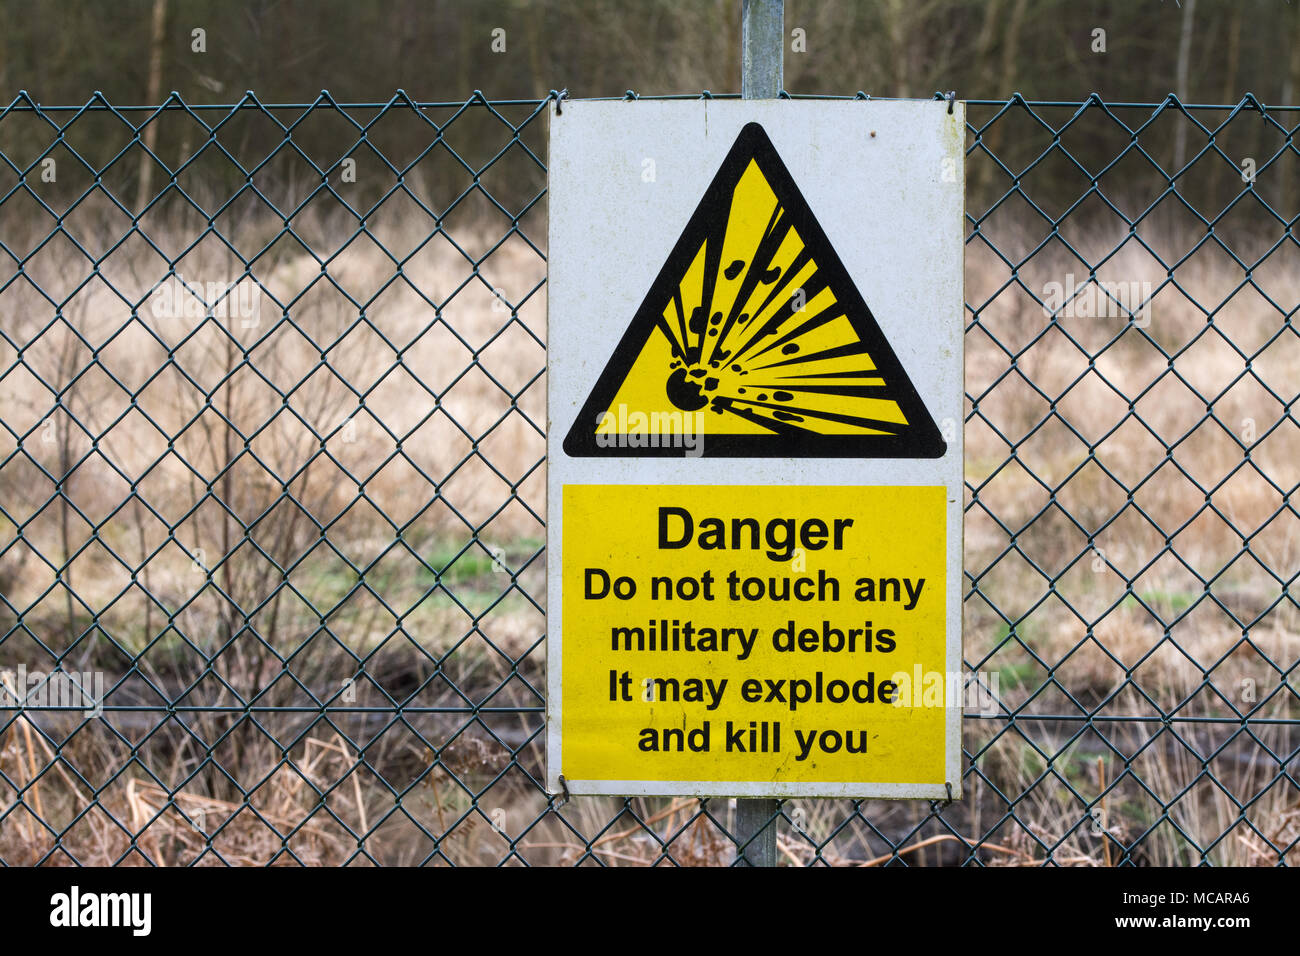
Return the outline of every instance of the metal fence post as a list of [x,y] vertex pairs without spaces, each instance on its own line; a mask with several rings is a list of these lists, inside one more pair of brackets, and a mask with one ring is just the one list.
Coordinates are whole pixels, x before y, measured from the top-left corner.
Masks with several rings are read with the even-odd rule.
[[[747,99],[769,99],[778,97],[783,87],[784,17],[784,0],[742,0],[742,98]],[[776,867],[778,801],[771,799],[741,799],[736,800],[735,831],[738,844],[737,857],[740,865]]]

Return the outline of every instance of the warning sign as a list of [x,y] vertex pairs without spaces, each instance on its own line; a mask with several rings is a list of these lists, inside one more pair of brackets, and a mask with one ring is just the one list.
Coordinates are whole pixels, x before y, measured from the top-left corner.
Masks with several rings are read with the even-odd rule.
[[960,726],[966,688],[961,659],[963,110],[932,102],[568,102],[551,117],[548,360],[548,786],[573,793],[946,798],[960,794]]
[[[788,457],[794,455],[871,457],[939,457],[946,446],[897,358],[760,124],[744,126],[645,298],[564,442],[564,450],[571,456],[673,453],[672,444],[618,441],[630,433],[663,434],[680,428],[684,413],[697,413],[703,455]],[[634,419],[618,410],[637,409],[644,415]]]
[[[569,486],[562,501],[570,540],[563,566],[565,708],[561,755],[566,774],[578,779],[770,781],[798,783],[884,779],[892,768],[906,767],[908,782],[942,787],[945,779],[943,707],[910,707],[914,668],[926,675],[945,671],[945,538],[943,525],[927,519],[943,512],[944,488],[811,488],[798,516],[786,489],[770,486]],[[611,525],[606,508],[618,500],[621,519]]]

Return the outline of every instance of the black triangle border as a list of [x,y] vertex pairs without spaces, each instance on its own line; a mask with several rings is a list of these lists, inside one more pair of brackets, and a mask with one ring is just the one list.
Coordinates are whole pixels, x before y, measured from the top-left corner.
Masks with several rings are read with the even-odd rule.
[[680,447],[598,446],[594,424],[599,414],[608,410],[679,282],[697,252],[710,224],[729,213],[729,198],[750,160],[756,160],[787,212],[845,310],[846,315],[891,389],[889,397],[898,403],[910,426],[902,435],[818,435],[795,429],[773,435],[703,435],[700,454],[706,458],[941,458],[948,446],[864,300],[760,123],[749,122],[741,130],[592,389],[562,444],[568,457],[682,457],[686,452]]

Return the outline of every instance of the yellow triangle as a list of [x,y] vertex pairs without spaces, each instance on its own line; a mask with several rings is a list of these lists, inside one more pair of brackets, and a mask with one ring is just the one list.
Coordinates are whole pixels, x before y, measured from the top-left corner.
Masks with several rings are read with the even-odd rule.
[[[705,443],[715,454],[779,456],[805,454],[937,457],[945,447],[912,385],[760,127],[751,123],[741,134],[593,392],[565,446],[571,454],[619,453],[598,450],[622,445],[617,436],[691,434],[727,438],[727,444]],[[866,440],[851,447],[826,444],[844,438]]]

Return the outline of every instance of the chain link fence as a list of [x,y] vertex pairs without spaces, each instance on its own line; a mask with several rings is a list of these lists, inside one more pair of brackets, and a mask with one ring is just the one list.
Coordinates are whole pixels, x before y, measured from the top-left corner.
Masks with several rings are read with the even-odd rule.
[[[174,95],[161,107],[41,106],[23,94],[0,112],[0,859],[5,864],[358,864],[726,865],[736,860],[735,808],[728,800],[561,798],[544,792],[545,100],[339,104],[324,93],[314,103],[191,105]],[[1300,437],[1296,415],[1300,291],[1298,111],[1246,99],[1236,105],[1033,103],[1020,99],[968,103],[966,666],[986,690],[964,719],[965,797],[954,803],[788,799],[775,819],[782,862],[794,864],[1284,864],[1298,861],[1297,707]]]

